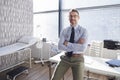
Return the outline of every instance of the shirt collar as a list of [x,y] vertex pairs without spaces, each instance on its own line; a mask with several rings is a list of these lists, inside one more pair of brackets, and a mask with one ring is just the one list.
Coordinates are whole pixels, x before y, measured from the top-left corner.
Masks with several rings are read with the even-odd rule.
[[[78,26],[78,23],[75,27],[74,25],[74,29],[76,30]],[[69,27],[72,28],[72,26]]]

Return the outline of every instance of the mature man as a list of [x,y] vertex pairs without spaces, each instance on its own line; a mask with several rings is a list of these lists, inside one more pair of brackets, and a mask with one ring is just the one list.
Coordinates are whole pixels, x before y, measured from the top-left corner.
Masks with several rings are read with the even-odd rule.
[[65,55],[63,55],[61,56],[61,60],[59,64],[58,64],[52,77],[52,80],[61,80],[61,79],[64,75],[66,71],[70,68],[72,69],[73,79],[74,80],[83,80],[84,72],[84,59],[83,55],[87,45],[87,33],[86,29],[82,27],[79,24],[78,26],[78,22],[80,18],[79,13],[76,9],[72,9],[71,11],[70,9],[69,16],[70,26],[64,29],[61,34],[60,37],[59,43],[58,46],[60,50],[62,50],[66,51]]

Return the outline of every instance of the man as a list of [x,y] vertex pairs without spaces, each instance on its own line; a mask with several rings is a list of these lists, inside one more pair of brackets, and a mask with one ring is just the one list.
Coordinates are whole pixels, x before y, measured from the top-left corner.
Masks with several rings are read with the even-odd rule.
[[66,71],[70,68],[72,69],[73,79],[74,80],[83,80],[84,72],[84,59],[83,55],[87,44],[87,33],[86,29],[82,27],[79,25],[78,24],[79,18],[80,20],[79,13],[76,9],[72,9],[69,13],[69,16],[70,26],[64,29],[61,34],[60,37],[59,43],[58,46],[59,49],[62,50],[66,51],[65,55],[61,56],[61,60],[56,69],[53,76],[52,80],[61,80],[61,79],[64,75]]

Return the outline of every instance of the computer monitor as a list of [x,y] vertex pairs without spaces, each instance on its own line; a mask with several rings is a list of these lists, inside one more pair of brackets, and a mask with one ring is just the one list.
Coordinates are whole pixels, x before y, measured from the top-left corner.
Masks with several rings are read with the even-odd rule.
[[104,48],[111,49],[115,50],[118,49],[118,45],[116,44],[120,43],[118,41],[108,40],[104,40]]

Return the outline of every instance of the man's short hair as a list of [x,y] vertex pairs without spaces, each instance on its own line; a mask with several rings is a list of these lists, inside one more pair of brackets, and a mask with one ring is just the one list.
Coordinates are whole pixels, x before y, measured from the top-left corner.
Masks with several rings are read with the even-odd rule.
[[77,9],[71,9],[69,12],[69,13],[74,12],[76,12],[79,16],[79,13]]

